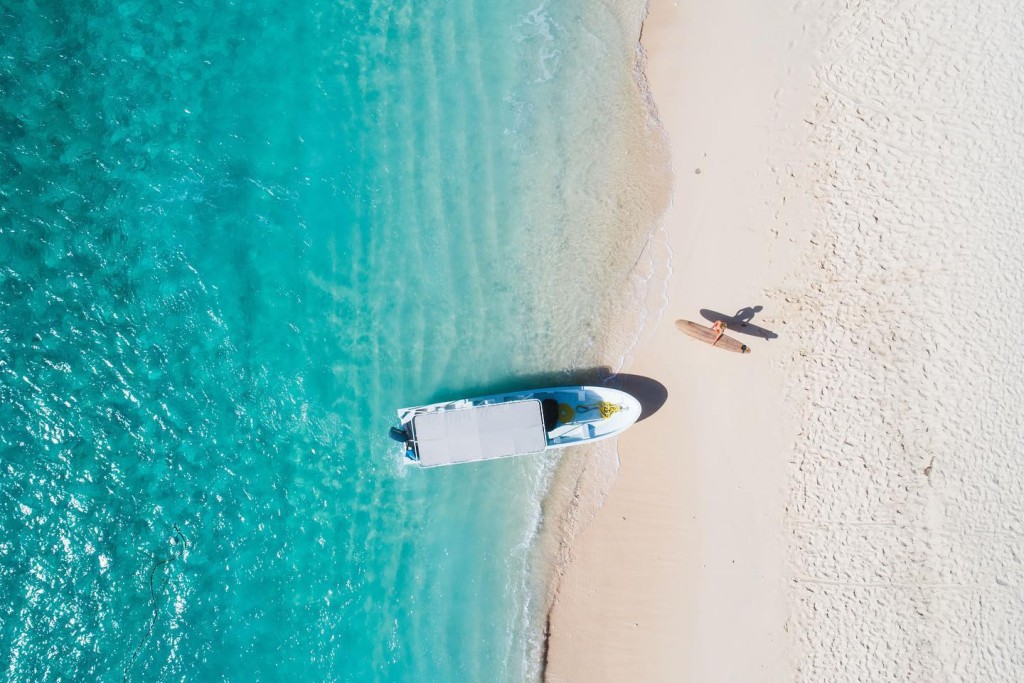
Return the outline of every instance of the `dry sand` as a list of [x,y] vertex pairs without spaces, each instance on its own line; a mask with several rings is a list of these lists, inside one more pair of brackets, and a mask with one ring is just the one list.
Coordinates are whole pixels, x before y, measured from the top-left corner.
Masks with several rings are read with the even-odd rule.
[[[619,439],[620,471],[603,509],[576,541],[552,611],[548,681],[1024,681],[1024,373],[1016,343],[1024,331],[1024,152],[1021,148],[1024,113],[1024,10],[1016,0],[999,0],[980,6],[948,0],[910,2],[654,2],[643,30],[650,90],[671,141],[676,178],[674,203],[664,221],[673,253],[668,308],[628,371],[662,381],[670,395],[661,410]],[[698,320],[701,307],[730,312],[763,304],[754,322],[779,334],[772,342],[750,337],[751,357],[718,352],[683,337],[672,328],[675,317]]]

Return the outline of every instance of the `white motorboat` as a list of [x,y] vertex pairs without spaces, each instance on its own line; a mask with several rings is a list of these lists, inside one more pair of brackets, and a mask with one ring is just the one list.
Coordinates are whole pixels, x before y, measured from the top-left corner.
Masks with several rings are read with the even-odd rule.
[[641,416],[641,404],[634,397],[620,390],[594,386],[570,386],[514,392],[399,409],[400,426],[391,428],[391,437],[406,444],[406,456],[423,467],[429,467],[479,461],[538,452],[607,439],[621,433]]

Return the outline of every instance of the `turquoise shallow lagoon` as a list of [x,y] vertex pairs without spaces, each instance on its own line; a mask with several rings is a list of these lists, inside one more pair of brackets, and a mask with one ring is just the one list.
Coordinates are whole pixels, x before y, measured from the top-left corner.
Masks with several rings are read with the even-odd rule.
[[0,9],[0,460],[0,676],[9,681],[522,681],[539,676],[543,619],[534,555],[541,503],[556,463],[542,456],[428,472],[406,465],[386,435],[397,407],[521,385],[605,360],[602,331],[636,291],[637,270],[658,206],[643,191],[642,173],[664,173],[653,161],[659,137],[647,121],[634,70],[638,20],[589,3],[483,2],[36,2],[29,0]]

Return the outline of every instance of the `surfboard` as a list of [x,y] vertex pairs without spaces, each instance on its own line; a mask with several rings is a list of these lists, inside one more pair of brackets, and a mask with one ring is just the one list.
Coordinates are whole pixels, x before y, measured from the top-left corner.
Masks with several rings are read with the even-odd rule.
[[686,320],[676,320],[675,325],[682,332],[693,338],[715,346],[717,348],[743,354],[750,353],[750,348],[737,340],[725,335],[721,337],[715,342],[716,335],[710,327],[702,325]]

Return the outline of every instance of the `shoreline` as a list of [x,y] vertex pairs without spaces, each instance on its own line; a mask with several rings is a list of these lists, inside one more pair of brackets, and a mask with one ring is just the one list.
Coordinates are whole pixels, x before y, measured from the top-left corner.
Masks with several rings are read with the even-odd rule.
[[734,310],[770,303],[763,293],[794,265],[794,250],[769,229],[784,213],[798,222],[808,207],[779,205],[773,162],[791,152],[774,137],[784,132],[786,145],[801,136],[788,128],[795,110],[808,105],[807,90],[790,90],[796,55],[784,40],[764,41],[765,26],[776,26],[782,36],[795,28],[792,20],[748,0],[683,11],[670,1],[654,0],[641,29],[641,60],[657,120],[667,135],[674,175],[671,206],[661,220],[668,237],[667,305],[622,371],[656,379],[668,389],[668,399],[657,413],[619,437],[619,471],[596,514],[561,551],[562,566],[549,616],[545,681],[781,680],[791,676],[784,648],[786,616],[784,581],[785,430],[778,400],[782,382],[773,365],[785,344],[733,334],[756,349],[750,357],[720,353],[685,338],[673,328],[676,317],[702,321],[698,309]]
[[[620,469],[602,508],[565,551],[568,563],[551,611],[547,682],[635,681],[903,680],[1022,679],[1024,564],[1017,549],[1024,489],[1024,418],[1018,406],[1024,364],[1011,341],[1024,334],[1024,248],[1019,239],[1020,153],[1013,145],[1023,127],[1019,11],[1014,0],[1001,0],[981,11],[947,0],[928,7],[877,2],[769,7],[742,0],[700,6],[653,0],[641,34],[651,95],[669,137],[675,174],[672,205],[665,218],[672,254],[667,310],[625,371],[661,381],[670,395],[659,412],[619,437]],[[715,352],[674,331],[674,318],[702,321],[701,308],[725,312],[761,306],[752,322],[779,335],[771,341],[732,334],[753,346],[751,357]]]

